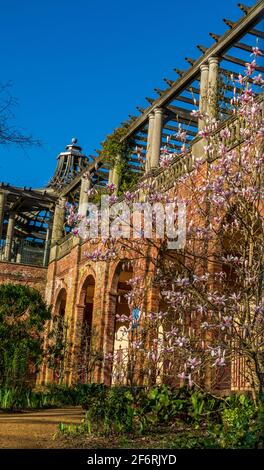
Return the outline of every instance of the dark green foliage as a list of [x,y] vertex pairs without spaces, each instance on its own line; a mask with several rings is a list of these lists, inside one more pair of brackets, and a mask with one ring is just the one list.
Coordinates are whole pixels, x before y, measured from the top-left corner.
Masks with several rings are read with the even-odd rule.
[[120,184],[118,194],[120,195],[126,191],[130,189],[138,182],[139,176],[137,173],[133,172],[128,163],[129,162],[129,158],[134,147],[134,144],[127,139],[121,141],[125,134],[126,135],[129,122],[123,126],[119,128],[115,129],[113,133],[107,136],[105,140],[102,144],[102,149],[99,156],[103,156],[110,164],[112,168],[115,166],[120,176]]
[[210,433],[218,443],[220,448],[264,448],[264,402],[263,397],[259,398],[257,407],[250,396],[242,395],[232,395],[226,399],[225,404],[222,410],[220,422],[211,427],[211,431]]
[[74,387],[68,387],[64,385],[49,385],[39,391],[24,388],[23,390],[19,390],[14,387],[10,388],[0,388],[0,409],[7,410],[19,410],[36,409],[69,406],[80,406],[88,397],[93,395],[94,391],[97,387],[101,387],[100,385],[92,384],[79,384]]
[[83,407],[88,411],[82,425],[69,428],[63,424],[61,430],[65,433],[69,432],[74,434],[83,433],[115,434],[119,435],[123,433],[142,434],[157,432],[164,429],[183,429],[176,440],[171,443],[170,447],[179,448],[251,448],[264,446],[264,400],[260,399],[257,407],[251,397],[244,395],[233,395],[224,399],[218,398],[202,392],[183,388],[176,390],[168,388],[164,385],[150,389],[144,388],[132,388],[126,387],[108,388],[102,385],[94,385],[90,390],[90,394],[86,396],[82,402]]
[[37,290],[23,285],[6,284],[0,286],[0,387],[3,389],[12,389],[19,393],[20,391],[30,387],[43,357],[43,332],[45,323],[50,317],[50,310],[45,303]]

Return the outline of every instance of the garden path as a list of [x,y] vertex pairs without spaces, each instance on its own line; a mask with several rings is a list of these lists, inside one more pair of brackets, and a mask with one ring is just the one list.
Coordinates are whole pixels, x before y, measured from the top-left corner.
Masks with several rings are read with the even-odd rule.
[[84,415],[84,411],[79,407],[68,407],[61,409],[49,409],[38,411],[19,413],[0,413],[0,448],[4,449],[11,448],[26,448],[30,449],[45,448],[54,448],[58,447],[58,441],[53,438],[58,429],[58,424],[62,422],[69,424],[73,423],[78,424]]

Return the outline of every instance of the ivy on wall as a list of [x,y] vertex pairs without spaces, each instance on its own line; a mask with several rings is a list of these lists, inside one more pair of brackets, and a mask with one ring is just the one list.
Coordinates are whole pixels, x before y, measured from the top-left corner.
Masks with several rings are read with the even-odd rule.
[[104,157],[109,164],[111,168],[115,167],[120,177],[120,183],[118,193],[119,195],[128,190],[138,182],[139,175],[133,171],[129,165],[129,158],[134,147],[133,142],[129,139],[121,140],[126,135],[130,122],[128,121],[120,127],[115,129],[111,135],[110,133],[102,143],[102,149],[100,153],[100,156]]

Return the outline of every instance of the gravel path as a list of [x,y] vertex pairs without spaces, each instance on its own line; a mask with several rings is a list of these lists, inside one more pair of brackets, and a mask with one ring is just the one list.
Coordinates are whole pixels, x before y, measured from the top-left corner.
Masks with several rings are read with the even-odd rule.
[[69,424],[74,423],[80,423],[84,413],[82,409],[76,406],[75,408],[51,409],[33,412],[29,412],[17,414],[5,413],[0,413],[0,449],[13,448],[24,448],[33,449],[58,448],[58,440],[54,440],[54,435],[58,429],[58,424],[62,422]]

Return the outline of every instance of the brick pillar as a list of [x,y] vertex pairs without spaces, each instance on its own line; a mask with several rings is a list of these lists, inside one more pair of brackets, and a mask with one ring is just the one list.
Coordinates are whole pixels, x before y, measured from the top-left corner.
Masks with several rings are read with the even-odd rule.
[[74,331],[71,332],[71,338],[73,342],[71,360],[71,368],[69,378],[69,385],[73,385],[77,382],[79,377],[78,374],[78,370],[79,356],[81,344],[81,339],[83,323],[84,311],[85,305],[79,304],[75,308],[74,327]]

